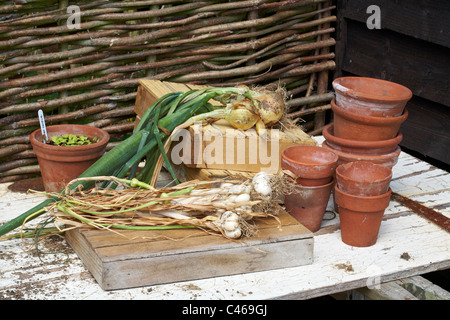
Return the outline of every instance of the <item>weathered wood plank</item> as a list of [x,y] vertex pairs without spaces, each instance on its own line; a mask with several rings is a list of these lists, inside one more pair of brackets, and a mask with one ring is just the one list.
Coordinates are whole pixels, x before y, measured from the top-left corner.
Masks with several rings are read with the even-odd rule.
[[363,295],[362,299],[365,300],[420,300],[410,292],[401,286],[395,281],[391,282],[383,283],[377,288],[370,289],[366,287],[357,289],[355,290]]
[[[201,249],[205,244],[205,240],[208,240],[208,246],[212,249],[219,249],[223,246],[228,247],[234,243],[235,248],[243,245],[238,241],[234,242],[227,240],[219,236],[210,237],[205,231],[192,229],[175,229],[162,231],[158,230],[141,231],[123,230],[114,232],[103,230],[83,230],[82,232],[97,249],[107,250],[111,247],[117,248],[123,246],[123,251],[132,254],[142,254],[141,250],[146,252],[149,256],[160,254],[162,248],[184,251],[187,243],[192,250],[197,247]],[[311,237],[311,233],[303,226],[292,220],[290,216],[283,215],[276,218],[280,219],[280,226],[275,218],[256,219],[258,228],[257,234],[248,240],[251,242],[266,243],[272,243],[280,240],[285,241]]]
[[444,289],[421,276],[416,276],[410,277],[404,279],[400,279],[396,281],[399,285],[403,287],[410,292],[419,299],[424,300],[450,300],[450,292]]
[[380,284],[374,287],[369,288],[367,287],[359,288],[347,293],[347,296],[350,296],[351,300],[429,300],[450,300],[450,293],[437,285],[420,276],[414,276]]
[[450,165],[450,112],[449,107],[415,96],[407,105],[409,114],[406,122],[402,124],[401,130],[404,134],[404,138],[400,145],[404,148],[411,150],[419,150],[425,157],[438,160],[445,164]]
[[448,199],[445,195],[448,191],[450,187],[449,182],[449,173],[441,169],[435,167],[427,163],[412,157],[404,157],[404,153],[399,156],[400,165],[396,165],[393,169],[393,175],[391,183],[392,190],[399,193],[404,196],[409,197],[423,195],[438,195],[440,204],[446,203]]
[[71,230],[66,233],[66,239],[104,290],[109,290],[197,279],[298,266],[313,263],[313,234],[285,212],[279,216],[281,224],[273,218],[255,219],[258,232],[254,237],[233,241],[198,230],[178,230],[127,232],[121,232],[122,236],[107,230]]
[[[391,203],[387,217],[382,223],[379,238],[375,246],[367,248],[356,248],[345,245],[340,239],[339,222],[338,217],[323,223],[323,232],[314,235],[314,262],[310,265],[198,280],[111,291],[103,291],[78,257],[63,240],[59,243],[69,251],[70,263],[53,266],[41,262],[31,247],[23,246],[20,239],[0,242],[0,297],[10,299],[157,299],[271,299],[280,298],[305,299],[358,288],[377,281],[386,282],[430,272],[450,268],[450,238],[447,232],[395,203]],[[429,170],[432,166],[401,152],[398,164],[394,168],[394,186],[400,194],[404,185],[408,197],[422,201],[435,209],[443,206],[445,200],[430,201],[429,196],[440,190],[448,189],[450,179],[437,175],[438,171]],[[41,201],[45,197],[34,194],[8,193],[7,184],[0,184],[0,223],[7,221]],[[422,185],[416,185],[411,189],[403,179],[412,179],[416,171],[421,173],[414,179],[430,180]],[[46,255],[44,258],[51,262],[55,257]],[[433,185],[433,175],[439,183]],[[53,249],[43,247],[49,251]]]
[[[238,275],[231,277],[222,277],[147,287],[104,292],[88,274],[77,257],[72,255],[70,264],[62,265],[58,273],[28,253],[23,253],[9,272],[0,273],[0,296],[9,296],[9,290],[29,288],[26,292],[27,298],[44,298],[50,291],[53,299],[70,298],[79,299],[88,295],[93,299],[189,299],[195,297],[199,299],[238,299],[242,298],[263,299],[280,297],[304,299],[366,286],[369,278],[383,282],[446,268],[450,268],[449,254],[450,244],[446,237],[435,234],[437,227],[413,215],[384,221],[378,243],[369,250],[354,248],[341,243],[339,230],[326,235],[316,236],[314,251],[314,264],[305,266]],[[5,251],[14,256],[21,249],[20,240]],[[44,287],[42,283],[46,279],[52,279]],[[21,266],[26,269],[21,272]],[[404,255],[407,251],[409,258]]]
[[381,20],[381,28],[390,30],[416,38],[447,47],[450,47],[450,35],[447,30],[450,30],[450,23],[448,16],[450,9],[450,3],[445,0],[414,0],[408,1],[376,0],[344,0],[338,2],[338,11],[345,17],[365,24],[371,14],[366,12],[367,8],[371,5],[376,5],[380,8]]
[[450,83],[448,79],[449,68],[448,59],[450,49],[429,43],[425,45],[412,38],[386,30],[370,30],[363,24],[347,19],[347,39],[342,69],[353,74],[384,79],[399,83],[411,89],[414,95],[439,103],[445,106],[450,106],[450,98],[447,93],[450,89]]

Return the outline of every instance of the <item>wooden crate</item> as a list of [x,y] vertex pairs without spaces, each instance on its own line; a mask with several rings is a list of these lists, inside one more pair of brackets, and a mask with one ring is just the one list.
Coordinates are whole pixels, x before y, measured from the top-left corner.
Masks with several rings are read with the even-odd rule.
[[196,229],[182,229],[151,231],[120,231],[120,235],[107,230],[72,230],[66,232],[66,239],[102,288],[108,290],[127,288],[207,278],[305,265],[312,263],[314,242],[312,233],[284,211],[280,216],[281,225],[273,218],[255,219],[258,232],[256,236],[234,241]]
[[[189,138],[180,139],[181,148],[190,152],[183,152],[171,153],[170,160],[178,156],[175,162],[182,163],[186,166],[199,170],[189,170],[192,178],[200,178],[202,174],[201,170],[224,170],[254,173],[264,171],[272,174],[281,171],[281,153],[284,148],[294,145],[316,145],[316,141],[298,127],[287,131],[267,129],[267,136],[258,136],[254,129],[244,131],[235,129],[224,120],[220,120],[209,125],[193,126],[189,127]],[[184,84],[145,79],[140,81],[135,105],[136,121],[137,123],[145,110],[161,96],[170,92],[183,91],[205,87]],[[221,151],[219,155],[217,149]],[[210,100],[214,103],[220,103]]]

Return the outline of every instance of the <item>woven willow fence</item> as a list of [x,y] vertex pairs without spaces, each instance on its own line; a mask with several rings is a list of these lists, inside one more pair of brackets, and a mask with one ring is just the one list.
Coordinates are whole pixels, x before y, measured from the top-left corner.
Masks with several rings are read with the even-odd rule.
[[153,0],[121,1],[9,0],[0,3],[0,182],[20,180],[40,173],[29,139],[29,134],[39,127],[37,111],[43,109],[47,125],[63,123],[82,123],[103,128],[113,136],[108,148],[112,147],[133,130],[134,106],[139,78],[145,78],[214,86],[255,85],[281,84],[288,90],[291,116],[311,134],[319,133],[325,123],[324,112],[328,109],[332,94],[327,92],[329,71],[334,68],[332,25],[336,18],[332,14],[333,7],[330,1],[316,0],[281,1],[245,0],[223,1],[208,0],[202,1]]

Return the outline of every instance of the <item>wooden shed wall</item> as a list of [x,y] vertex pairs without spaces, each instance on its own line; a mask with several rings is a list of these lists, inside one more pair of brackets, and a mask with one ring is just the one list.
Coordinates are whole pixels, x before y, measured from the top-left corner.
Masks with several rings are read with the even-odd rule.
[[[450,165],[450,18],[450,0],[397,0],[337,0],[337,12],[336,77],[349,75],[368,76],[396,82],[406,86],[413,91],[414,96],[407,105],[409,116],[401,128],[404,138],[400,147],[419,153],[425,157]],[[372,13],[365,13],[369,5],[376,5],[380,7],[381,29],[369,29],[365,23]]]

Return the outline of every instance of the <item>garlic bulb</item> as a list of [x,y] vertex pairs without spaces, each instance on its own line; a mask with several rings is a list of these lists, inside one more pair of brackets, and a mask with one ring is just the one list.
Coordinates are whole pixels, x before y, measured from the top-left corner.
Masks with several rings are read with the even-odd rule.
[[228,197],[223,200],[223,205],[232,204],[234,203],[237,196],[235,195],[229,195]]
[[251,186],[249,185],[242,184],[238,184],[236,185],[232,185],[229,189],[228,191],[229,193],[238,195],[246,193],[247,195],[248,193],[249,195]]
[[224,189],[228,190],[229,189],[233,186],[235,186],[231,183],[227,182],[224,182],[220,184],[220,189],[221,189],[225,190]]
[[228,237],[234,239],[238,238],[242,235],[242,231],[240,227],[240,217],[237,213],[230,211],[225,211],[215,223],[219,228],[223,230],[224,234]]
[[241,229],[239,228],[236,229],[232,231],[224,231],[225,236],[231,239],[237,239],[241,237],[242,233]]
[[242,193],[244,194],[237,195],[234,200],[235,203],[243,202],[247,202],[250,201],[250,195],[246,193]]
[[265,199],[269,199],[271,198],[272,190],[270,183],[270,176],[268,173],[264,172],[260,172],[256,174],[255,175],[252,180],[252,184],[254,191],[258,193],[261,197]]

